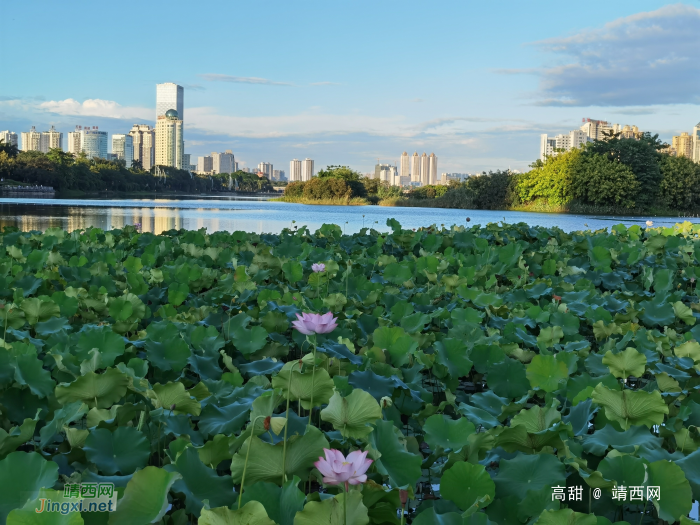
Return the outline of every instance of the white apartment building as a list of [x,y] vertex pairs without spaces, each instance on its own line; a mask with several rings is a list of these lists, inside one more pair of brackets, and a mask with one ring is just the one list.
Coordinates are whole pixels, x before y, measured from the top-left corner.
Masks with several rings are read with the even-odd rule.
[[421,183],[421,168],[420,157],[416,151],[411,158],[411,182]]
[[[392,165],[390,164],[383,164],[379,163],[375,165],[375,170],[373,178],[377,179],[381,179],[381,171],[390,167]],[[369,177],[372,174],[368,174]]]
[[212,173],[235,173],[235,163],[234,156],[231,150],[227,150],[223,153],[211,152],[212,164]]
[[180,120],[184,120],[184,89],[183,87],[173,83],[162,83],[156,85],[156,122],[158,117],[165,116],[166,112],[171,109],[176,110]]
[[155,164],[155,131],[150,125],[144,125],[134,124],[129,133],[133,139],[133,146],[134,150],[133,160],[140,162],[144,170],[149,171]]
[[40,151],[47,153],[52,149],[56,149],[55,148],[63,150],[63,141],[62,143],[63,136],[62,132],[57,131],[53,125],[49,131],[43,132],[41,134]]
[[400,178],[397,166],[387,165],[383,165],[380,172],[379,180],[387,183],[392,186],[400,186]]
[[22,148],[21,146],[22,151],[41,151],[41,133],[36,130],[35,126],[32,126],[29,132],[22,132],[21,134]]
[[198,156],[196,171],[199,174],[211,174],[213,171],[213,157],[209,156]]
[[302,162],[298,159],[294,159],[290,161],[289,180],[291,182],[300,181],[302,180],[301,167]]
[[410,177],[410,164],[409,157],[406,151],[404,151],[400,158],[399,169],[399,177]]
[[18,137],[17,133],[8,130],[0,131],[0,139],[4,145],[12,145],[18,148]]
[[429,165],[429,159],[425,151],[420,158],[420,181],[422,185],[428,185],[430,180]]
[[258,173],[263,173],[265,177],[266,177],[270,180],[272,180],[273,172],[273,165],[272,163],[260,162],[257,167]]
[[177,110],[170,109],[165,112],[165,115],[158,117],[156,125],[155,165],[160,166],[168,166],[183,170],[184,141],[183,136],[183,121],[180,119]]
[[695,162],[700,162],[700,123],[698,123],[693,129],[691,141],[691,159]]
[[302,175],[301,181],[309,181],[314,175],[314,160],[307,158],[302,161],[301,175]]
[[124,160],[127,168],[131,167],[134,157],[133,137],[128,134],[114,134],[112,137],[112,153],[117,157],[115,158]]
[[69,132],[68,135],[67,147],[67,151],[75,156],[76,156],[80,153],[81,135],[80,130],[82,130],[82,126],[76,126],[75,131]]
[[558,155],[560,149],[568,151],[574,148],[579,148],[586,143],[595,140],[588,136],[586,132],[582,130],[572,130],[567,135],[561,134],[551,138],[545,134],[541,134],[540,153],[540,158],[543,162],[547,157],[552,157]]
[[429,159],[429,175],[428,184],[433,185],[437,185],[437,164],[438,158],[435,154],[431,152]]
[[273,180],[276,181],[281,181],[286,180],[285,171],[283,170],[274,170],[273,173]]
[[85,153],[88,159],[91,159],[95,157],[106,159],[108,158],[108,133],[104,131],[99,131],[97,126],[93,126],[92,128],[85,127],[80,131],[81,135],[81,140],[80,151]]

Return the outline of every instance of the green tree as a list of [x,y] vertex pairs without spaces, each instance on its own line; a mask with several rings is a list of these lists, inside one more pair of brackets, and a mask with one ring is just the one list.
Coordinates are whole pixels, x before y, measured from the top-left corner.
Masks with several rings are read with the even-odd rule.
[[594,154],[582,156],[577,163],[573,165],[571,186],[574,197],[587,204],[614,206],[621,206],[625,208],[634,208],[636,203],[635,198],[639,195],[642,185],[630,167],[620,162],[614,161],[603,155]]
[[694,209],[700,204],[700,166],[687,157],[679,157],[662,154],[659,163],[662,179],[660,185],[660,196],[666,206],[673,209]]
[[323,178],[339,178],[348,181],[360,181],[362,177],[362,174],[346,166],[336,166],[330,165],[324,170],[320,170],[315,177],[322,179]]
[[582,151],[578,149],[573,149],[567,152],[560,153],[556,156],[547,157],[544,162],[539,159],[531,165],[533,169],[519,177],[517,183],[517,195],[522,202],[531,202],[541,200],[551,205],[558,206],[565,206],[573,199],[572,188],[572,172],[575,165],[580,162]]

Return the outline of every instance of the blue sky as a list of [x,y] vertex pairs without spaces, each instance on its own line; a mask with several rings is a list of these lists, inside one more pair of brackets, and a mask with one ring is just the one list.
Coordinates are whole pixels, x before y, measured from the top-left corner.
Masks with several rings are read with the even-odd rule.
[[651,0],[566,2],[379,1],[327,2],[138,1],[102,2],[75,0],[69,4],[54,1],[4,2],[0,62],[0,128],[20,132],[34,125],[43,130],[53,125],[65,133],[78,125],[95,125],[112,133],[125,133],[133,123],[154,123],[156,82],[177,82],[185,87],[185,150],[194,156],[232,148],[241,165],[252,166],[263,160],[287,171],[292,158],[314,158],[317,169],[328,164],[345,164],[366,173],[377,160],[396,162],[402,151],[434,152],[439,157],[438,172],[468,172],[504,168],[523,169],[538,156],[539,133],[555,134],[577,128],[584,117],[637,125],[670,142],[671,135],[690,130],[700,119],[700,1],[670,4]]

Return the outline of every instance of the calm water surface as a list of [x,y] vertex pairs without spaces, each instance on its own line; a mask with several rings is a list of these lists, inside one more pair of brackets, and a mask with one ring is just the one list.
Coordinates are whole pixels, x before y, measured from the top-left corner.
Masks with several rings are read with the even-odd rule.
[[206,228],[208,232],[245,230],[260,233],[278,233],[285,227],[306,225],[312,232],[325,223],[339,224],[347,233],[358,232],[363,226],[372,226],[380,230],[387,230],[386,223],[387,218],[396,218],[406,229],[432,225],[464,225],[467,217],[471,219],[470,225],[503,221],[510,223],[524,222],[532,225],[557,226],[567,231],[604,228],[619,223],[628,225],[641,224],[650,219],[658,226],[669,226],[685,220],[700,222],[700,218],[689,219],[668,217],[605,217],[601,216],[472,210],[450,210],[427,208],[405,208],[370,206],[320,206],[272,202],[257,198],[228,197],[196,197],[178,199],[127,199],[111,200],[89,199],[54,199],[10,198],[0,199],[0,226],[16,226],[23,230],[44,230],[50,227],[60,227],[70,231],[93,226],[105,229],[118,228],[128,225],[140,224],[142,231],[158,233],[172,229],[193,229]]

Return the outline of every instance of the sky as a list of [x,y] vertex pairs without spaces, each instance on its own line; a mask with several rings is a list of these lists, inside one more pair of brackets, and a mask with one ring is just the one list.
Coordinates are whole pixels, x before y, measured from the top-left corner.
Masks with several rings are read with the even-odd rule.
[[175,82],[185,87],[185,151],[195,157],[231,148],[242,168],[268,162],[288,173],[291,158],[313,158],[317,170],[327,165],[347,165],[362,172],[373,172],[375,162],[396,163],[403,151],[438,155],[438,172],[476,172],[508,168],[524,170],[539,156],[540,133],[566,133],[588,118],[638,126],[667,140],[700,122],[700,0],[672,3],[649,0],[591,0],[580,2],[503,0],[499,2],[451,1],[268,1],[264,2],[152,0],[111,2],[35,0],[31,2],[3,2],[0,28],[0,130],[27,131],[32,125],[42,132],[53,125],[66,135],[78,125],[96,126],[111,133],[126,133],[135,122],[154,125],[156,83]]

